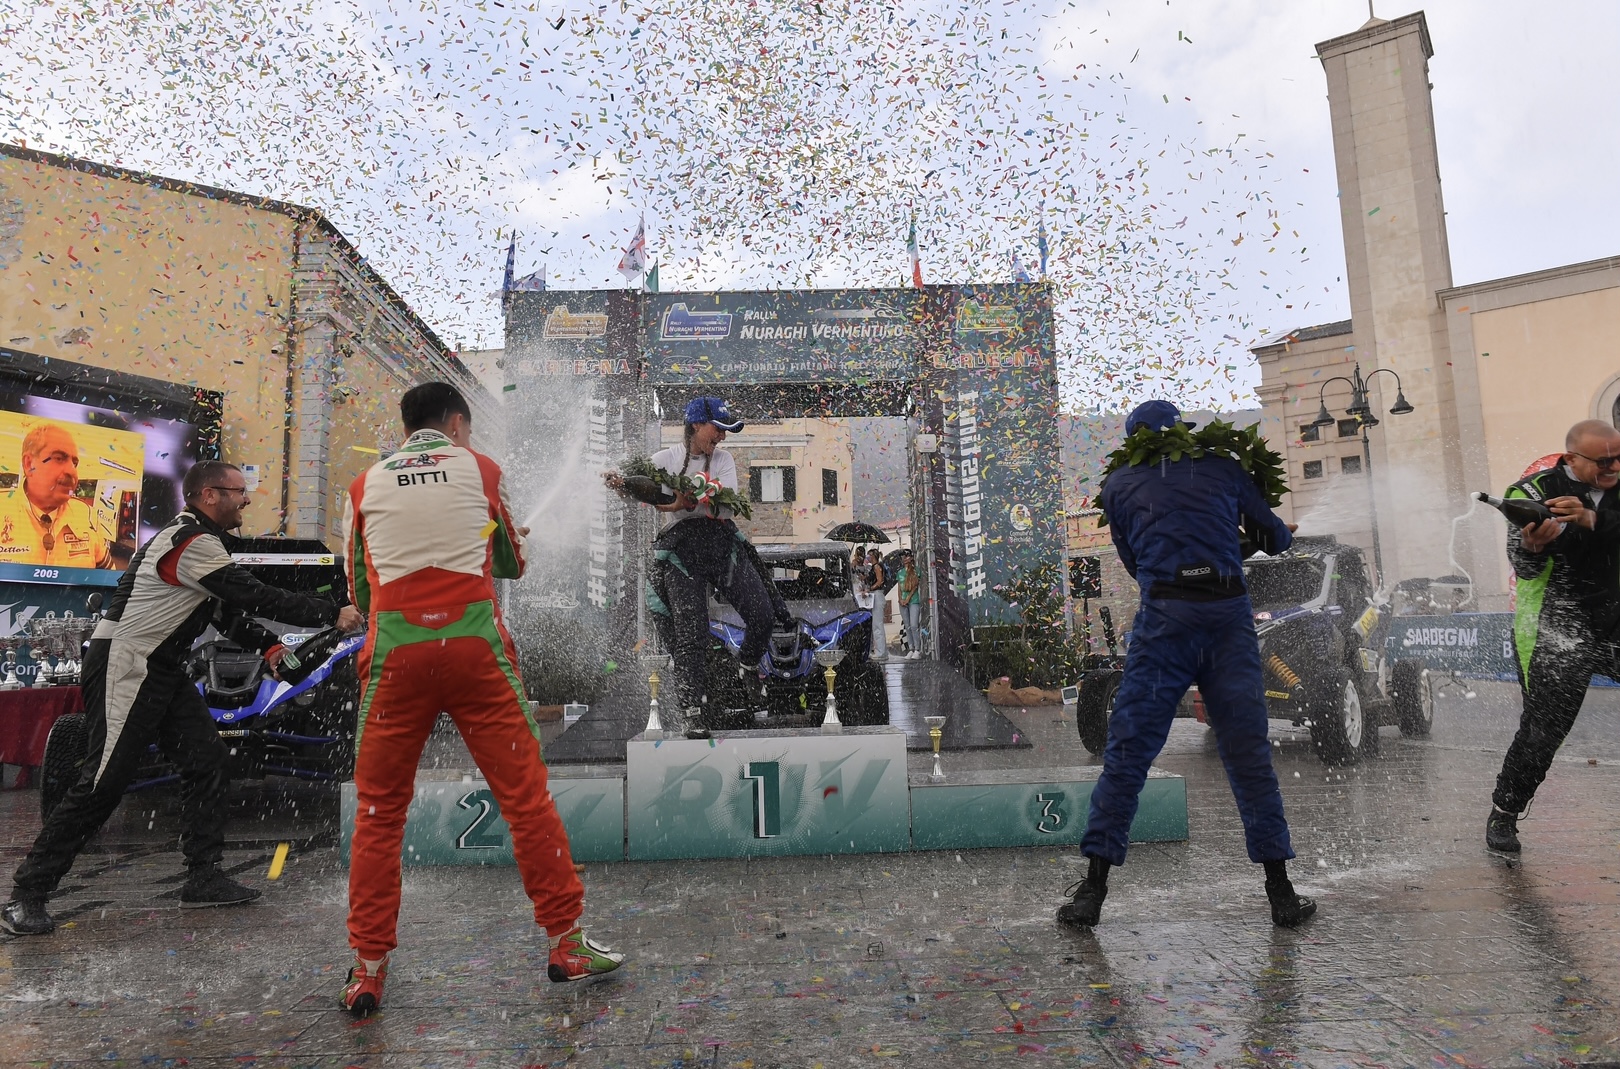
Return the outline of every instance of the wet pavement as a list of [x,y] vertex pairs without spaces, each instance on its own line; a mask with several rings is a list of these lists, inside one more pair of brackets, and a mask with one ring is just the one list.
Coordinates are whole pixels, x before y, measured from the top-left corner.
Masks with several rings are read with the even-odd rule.
[[[0,1063],[231,1066],[786,1066],[1027,1064],[1034,1066],[1459,1066],[1584,1065],[1620,1062],[1620,691],[1596,691],[1522,828],[1523,863],[1492,857],[1481,843],[1491,783],[1517,714],[1514,688],[1482,683],[1471,700],[1458,688],[1441,699],[1432,740],[1407,740],[1384,728],[1382,756],[1354,770],[1323,769],[1302,732],[1275,723],[1276,756],[1298,852],[1295,881],[1323,910],[1297,933],[1269,925],[1259,870],[1243,858],[1242,835],[1211,739],[1199,724],[1178,721],[1160,766],[1188,777],[1191,841],[1132,848],[1093,935],[1065,931],[1051,921],[1061,890],[1083,870],[1074,850],[1020,849],[772,860],[594,864],[585,872],[590,923],[600,938],[633,958],[616,980],[560,991],[544,979],[544,956],[512,868],[407,869],[401,934],[382,1014],[356,1023],[335,1007],[345,970],[345,877],[334,847],[335,794],[306,784],[242,784],[232,807],[230,867],[268,891],[260,904],[233,910],[179,910],[173,796],[154,793],[128,800],[51,904],[66,925],[50,937],[0,942]],[[946,769],[1087,763],[1059,709],[1007,710],[1034,748],[948,755]],[[35,793],[0,794],[6,877],[37,828]],[[263,879],[276,841],[295,844],[285,876]]]

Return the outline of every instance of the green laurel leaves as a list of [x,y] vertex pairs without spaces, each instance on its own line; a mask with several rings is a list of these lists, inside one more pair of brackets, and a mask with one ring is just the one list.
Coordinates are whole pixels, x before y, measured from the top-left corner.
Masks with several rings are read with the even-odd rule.
[[[627,478],[637,476],[652,479],[676,494],[687,493],[695,497],[703,490],[702,481],[691,476],[679,476],[655,466],[649,457],[643,455],[628,458],[620,465],[620,473]],[[731,489],[723,488],[711,498],[713,504],[732,509],[736,516],[751,520],[751,504],[746,497]]]
[[[1281,455],[1270,448],[1255,426],[1240,428],[1218,419],[1195,431],[1182,424],[1161,431],[1142,426],[1125,438],[1120,447],[1109,454],[1102,481],[1119,468],[1160,463],[1164,461],[1177,462],[1187,457],[1221,456],[1236,461],[1253,481],[1271,507],[1277,507],[1288,490]],[[1106,525],[1108,519],[1103,515],[1098,525]]]

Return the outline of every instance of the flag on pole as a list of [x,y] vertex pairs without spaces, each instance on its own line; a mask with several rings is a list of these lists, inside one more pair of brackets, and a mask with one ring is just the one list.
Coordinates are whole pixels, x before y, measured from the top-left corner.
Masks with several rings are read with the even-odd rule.
[[644,279],[643,290],[648,293],[659,293],[659,265],[655,262],[648,271]]
[[515,253],[516,235],[514,231],[509,243],[505,264],[501,294],[503,303],[507,294],[512,291],[515,266]]
[[1011,254],[1013,281],[1019,283],[1028,283],[1032,281],[1030,274],[1022,263],[1017,251],[1013,250]]
[[922,288],[923,283],[918,246],[914,211],[911,217],[907,241],[907,247],[911,265],[912,277],[912,285],[916,288]]
[[544,292],[547,286],[546,266],[541,266],[538,270],[509,283],[509,292]]
[[1040,277],[1044,280],[1047,274],[1048,260],[1048,246],[1047,237],[1044,225],[1044,204],[1042,210],[1042,215],[1039,221],[1038,236],[1039,268]]
[[631,241],[625,248],[617,269],[627,280],[646,271],[646,244],[645,221],[643,216]]

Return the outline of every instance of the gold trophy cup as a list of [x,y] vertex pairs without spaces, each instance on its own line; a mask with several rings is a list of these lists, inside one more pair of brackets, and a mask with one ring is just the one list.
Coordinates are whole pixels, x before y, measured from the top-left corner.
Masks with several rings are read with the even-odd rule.
[[843,726],[837,714],[834,693],[836,674],[835,668],[844,658],[846,654],[844,650],[833,648],[817,649],[814,654],[814,661],[825,668],[824,674],[827,693],[825,717],[821,726],[822,732],[828,734],[841,733]]
[[925,716],[924,720],[929,727],[929,736],[932,742],[934,762],[930,778],[935,781],[940,781],[946,778],[940,763],[940,750],[943,733],[942,727],[946,721],[946,716]]
[[659,690],[662,681],[658,673],[661,668],[667,671],[673,662],[668,654],[646,655],[643,659],[651,670],[648,679],[648,684],[650,697],[648,721],[641,737],[646,741],[665,738],[665,732],[660,715]]

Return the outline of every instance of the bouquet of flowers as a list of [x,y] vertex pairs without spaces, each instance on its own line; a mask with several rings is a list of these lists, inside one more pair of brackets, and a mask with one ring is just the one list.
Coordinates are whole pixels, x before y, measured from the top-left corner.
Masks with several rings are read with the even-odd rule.
[[[1162,430],[1140,427],[1125,439],[1119,449],[1110,454],[1103,475],[1104,483],[1109,474],[1123,467],[1158,463],[1163,460],[1178,461],[1184,457],[1224,456],[1237,462],[1249,476],[1271,507],[1275,508],[1288,491],[1281,455],[1270,448],[1254,426],[1240,429],[1220,420],[1212,420],[1208,425],[1193,431],[1181,424]],[[1099,520],[1099,526],[1107,524],[1105,514]]]
[[736,515],[746,519],[751,518],[751,505],[745,497],[723,486],[705,471],[686,475],[676,475],[654,465],[648,457],[638,456],[627,459],[621,466],[622,488],[620,492],[627,498],[649,504],[672,504],[681,493],[690,496],[699,504],[728,508]]

